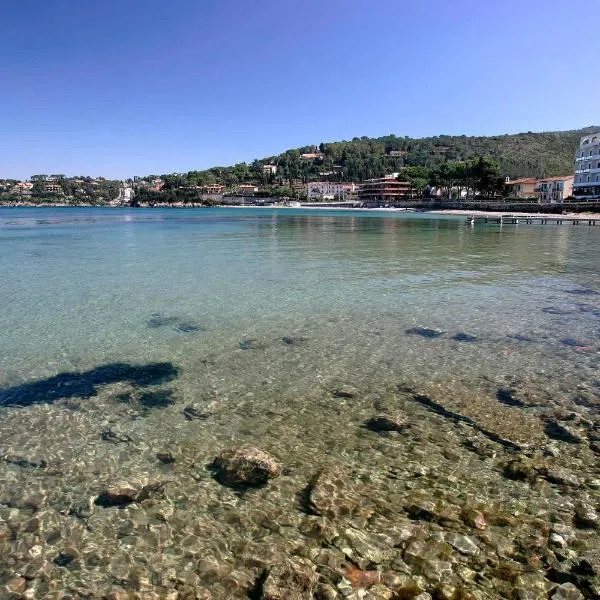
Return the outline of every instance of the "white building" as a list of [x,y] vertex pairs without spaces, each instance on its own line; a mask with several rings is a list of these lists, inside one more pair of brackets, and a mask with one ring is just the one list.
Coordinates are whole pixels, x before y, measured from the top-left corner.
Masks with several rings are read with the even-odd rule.
[[600,132],[589,134],[581,138],[580,145],[576,153],[575,162],[575,178],[573,186],[573,194],[577,199],[586,200],[596,200],[600,199]]
[[335,182],[331,181],[322,182],[309,182],[307,185],[307,197],[309,201],[322,200],[332,200],[337,198],[342,199],[348,199],[356,193],[356,185],[351,182]]
[[266,165],[262,165],[262,172],[263,174],[274,175],[277,173],[277,166],[273,164],[264,164]]

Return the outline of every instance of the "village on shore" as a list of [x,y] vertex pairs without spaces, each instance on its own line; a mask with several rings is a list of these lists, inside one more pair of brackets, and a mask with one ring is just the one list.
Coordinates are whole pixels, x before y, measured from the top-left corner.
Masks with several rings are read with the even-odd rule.
[[[252,164],[254,171],[259,172],[263,183],[212,181],[208,182],[190,181],[191,173],[140,177],[124,180],[110,180],[102,177],[51,175],[34,175],[28,180],[0,179],[0,206],[82,206],[141,207],[156,206],[191,207],[238,206],[266,206],[416,209],[476,210],[542,212],[600,212],[600,132],[583,135],[575,154],[573,172],[544,178],[524,177],[512,179],[502,174],[497,162],[483,156],[469,161],[442,164],[437,170],[407,165],[392,173],[355,182],[343,180],[344,171],[335,165],[326,170],[318,170],[325,157],[317,147],[298,156],[300,163],[311,166],[311,175],[301,178],[278,178],[279,165],[272,161]],[[390,158],[401,160],[408,152],[390,150]]]

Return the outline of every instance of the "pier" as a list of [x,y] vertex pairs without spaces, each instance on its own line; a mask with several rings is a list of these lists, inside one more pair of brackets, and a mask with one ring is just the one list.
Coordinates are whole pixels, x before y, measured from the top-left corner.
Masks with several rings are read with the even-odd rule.
[[502,214],[498,215],[487,216],[479,215],[473,215],[467,216],[467,221],[472,225],[479,223],[512,224],[516,225],[520,223],[531,224],[554,224],[558,225],[569,224],[575,225],[586,224],[590,226],[595,226],[598,222],[600,225],[600,217],[580,216],[568,216],[558,215],[554,216],[542,215],[521,215]]

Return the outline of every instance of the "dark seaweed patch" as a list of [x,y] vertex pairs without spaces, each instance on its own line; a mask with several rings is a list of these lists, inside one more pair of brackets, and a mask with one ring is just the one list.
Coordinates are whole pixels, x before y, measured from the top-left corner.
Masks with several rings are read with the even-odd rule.
[[191,333],[200,331],[204,331],[207,329],[202,326],[194,323],[186,322],[180,322],[174,329],[179,332],[184,333]]
[[477,341],[477,337],[473,335],[460,332],[452,336],[452,340],[459,342],[473,342]]
[[576,340],[572,338],[564,338],[560,340],[563,345],[564,345],[572,347],[578,347],[586,345],[583,342]]
[[175,325],[178,323],[179,319],[173,316],[166,316],[159,314],[153,314],[149,320],[146,323],[149,328],[158,328],[166,326]]
[[146,409],[161,408],[165,408],[173,404],[175,401],[173,397],[173,390],[168,389],[166,390],[159,390],[147,391],[142,394],[139,399],[140,404]]
[[513,339],[520,342],[530,342],[535,341],[530,337],[525,335],[519,334],[509,334],[508,333],[507,338]]
[[564,442],[574,444],[580,444],[581,440],[568,431],[568,429],[556,422],[551,421],[545,424],[544,430],[547,436],[553,439]]
[[284,344],[290,346],[295,346],[300,345],[307,341],[307,337],[297,336],[285,336],[281,338],[281,339]]
[[0,389],[0,405],[21,406],[27,406],[39,403],[53,403],[57,401],[74,397],[88,398],[96,395],[99,387],[108,384],[120,382],[127,382],[136,387],[144,387],[161,384],[175,379],[179,372],[178,368],[167,362],[142,365],[133,365],[125,363],[112,363],[84,372],[61,373],[49,378],[19,385],[8,388]]
[[568,315],[573,314],[574,310],[563,309],[555,307],[546,307],[541,309],[544,313],[552,315]]
[[442,335],[445,332],[438,330],[429,328],[419,327],[415,327],[404,330],[407,335],[418,335],[422,337],[429,338],[436,338]]
[[519,449],[518,445],[495,434],[482,428],[474,421],[470,418],[455,412],[449,410],[426,395],[420,394],[414,394],[413,399],[424,407],[438,415],[451,420],[457,423],[465,423],[491,440],[511,449]]
[[576,295],[598,295],[597,291],[590,288],[572,288],[574,289],[565,290],[566,293]]
[[497,399],[502,403],[509,406],[518,407],[522,407],[526,406],[523,402],[514,397],[512,390],[504,388],[497,389],[496,395]]
[[256,339],[248,339],[240,342],[238,347],[242,350],[254,350],[263,349],[264,345],[260,341]]

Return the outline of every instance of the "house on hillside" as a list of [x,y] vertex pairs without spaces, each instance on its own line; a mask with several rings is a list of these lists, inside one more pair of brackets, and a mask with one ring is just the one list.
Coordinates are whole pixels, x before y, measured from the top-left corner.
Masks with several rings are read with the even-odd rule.
[[536,178],[521,178],[513,180],[506,178],[505,184],[509,191],[509,196],[513,198],[527,199],[530,198],[534,199],[538,197],[537,191],[538,181]]
[[258,191],[258,187],[252,184],[239,184],[236,188],[235,193],[240,196],[254,196]]
[[536,189],[538,196],[538,202],[541,204],[552,204],[561,203],[567,198],[573,196],[573,191],[574,175],[567,175],[542,179],[539,181]]

